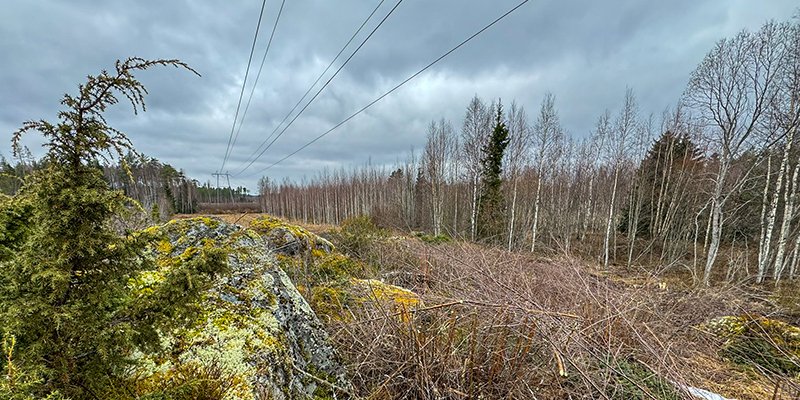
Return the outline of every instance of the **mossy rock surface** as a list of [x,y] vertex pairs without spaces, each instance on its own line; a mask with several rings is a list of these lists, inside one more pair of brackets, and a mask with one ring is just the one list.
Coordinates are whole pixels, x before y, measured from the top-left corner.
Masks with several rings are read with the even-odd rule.
[[767,374],[773,374],[796,378],[800,377],[800,328],[782,321],[760,317],[744,316],[723,316],[710,321],[704,325],[705,329],[726,340],[721,350],[723,355],[735,363],[753,368],[759,372]]
[[[280,227],[266,230],[247,229],[210,218],[195,218],[173,221],[146,231],[154,237],[152,253],[161,269],[130,282],[146,296],[148,283],[157,281],[171,266],[188,258],[202,256],[204,249],[224,249],[228,255],[229,273],[218,280],[204,296],[198,318],[189,329],[162,333],[163,351],[156,354],[141,354],[142,367],[133,372],[141,381],[168,380],[186,371],[213,370],[218,379],[228,382],[223,399],[285,399],[328,398],[334,390],[339,398],[347,398],[350,385],[318,318],[276,261],[274,248],[287,244],[272,242],[268,238]],[[290,242],[316,243],[316,238],[301,238],[292,231]]]
[[[358,313],[379,308],[400,320],[407,322],[411,320],[413,311],[423,306],[422,297],[410,290],[374,279],[366,279],[350,278],[352,279],[334,281],[318,285],[311,288],[311,302],[314,308],[321,317],[347,321],[352,317],[352,313]],[[386,315],[382,311],[381,315]]]
[[333,251],[334,247],[329,241],[312,233],[301,227],[290,224],[278,218],[270,216],[264,216],[254,220],[250,224],[249,229],[261,235],[269,244],[274,253],[290,256],[297,256],[305,254],[312,251],[321,251],[325,253],[329,253]]

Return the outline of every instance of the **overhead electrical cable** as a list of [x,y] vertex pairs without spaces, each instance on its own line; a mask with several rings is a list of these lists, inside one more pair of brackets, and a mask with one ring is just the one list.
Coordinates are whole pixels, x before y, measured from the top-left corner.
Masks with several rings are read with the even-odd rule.
[[343,125],[353,118],[412,80],[437,63],[506,17],[528,2],[530,0],[524,0],[514,7],[451,49],[394,87],[329,129],[297,149],[291,153],[266,167],[255,173],[262,173],[270,169],[293,156],[311,145]]
[[[240,120],[229,151],[232,152],[237,140],[240,131],[243,124],[261,74],[268,54],[279,22],[282,14],[286,0],[282,0],[278,13],[269,38],[268,43],[252,88],[241,119]],[[223,165],[227,159],[223,161]]]
[[267,145],[263,150],[242,169],[238,172],[233,175],[235,176],[240,175],[265,153],[279,137],[280,138],[285,132],[313,102],[327,86],[344,68],[348,63],[392,14],[404,0],[399,0],[387,14],[376,26],[370,33],[359,45],[336,71],[293,118],[289,122]]
[[[296,103],[293,107],[276,126],[270,134],[246,160],[249,160],[258,154],[261,149],[274,135],[292,114],[308,95],[335,63],[360,32],[372,18],[385,1],[386,0],[381,0],[353,34],[328,65],[309,87],[300,99]],[[241,129],[241,122],[238,128]],[[247,106],[244,111],[247,112]]]
[[240,93],[237,106],[226,149],[225,155],[223,159],[222,167],[220,168],[220,172],[225,164],[229,155],[232,140],[243,96],[245,89],[254,52],[257,41],[261,23],[263,16],[266,3],[266,0],[262,0],[262,4],[252,44],[244,79]]

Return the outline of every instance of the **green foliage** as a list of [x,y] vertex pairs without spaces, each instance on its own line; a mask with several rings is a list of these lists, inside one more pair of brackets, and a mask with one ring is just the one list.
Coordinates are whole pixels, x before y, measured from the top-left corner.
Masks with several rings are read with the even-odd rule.
[[745,316],[727,316],[711,321],[705,327],[726,340],[722,348],[722,354],[735,363],[753,368],[764,373],[793,377],[800,374],[800,327],[793,326],[778,320]]
[[366,262],[371,261],[371,253],[374,249],[374,245],[375,241],[383,239],[387,236],[387,232],[381,228],[377,227],[368,215],[349,218],[342,222],[340,229],[334,235],[335,244],[345,253],[351,256]]
[[[246,385],[241,378],[227,373],[219,366],[214,364],[202,365],[198,363],[183,363],[168,371],[156,374],[145,379],[135,380],[129,384],[133,387],[133,392],[137,394],[135,398],[145,400],[216,400],[223,399],[236,392]],[[129,392],[108,396],[111,397],[128,398],[133,397]]]
[[[15,357],[16,339],[13,335],[5,334],[2,342],[3,368],[4,373],[0,382],[0,398],[11,400],[34,400],[35,398],[31,393],[36,386],[41,384],[41,380],[34,372],[27,370],[18,368]],[[52,400],[59,400],[63,398],[59,392],[52,392],[44,398]]]
[[19,161],[15,165],[10,164],[6,158],[0,155],[0,196],[4,195],[13,195],[17,193],[22,186],[24,176],[31,171],[40,167],[30,154],[29,150],[26,148],[19,153],[21,153],[18,157]]
[[19,152],[21,135],[30,131],[40,131],[48,141],[45,167],[27,176],[24,185],[16,195],[0,203],[0,323],[5,333],[16,338],[16,368],[36,374],[36,383],[26,394],[41,396],[57,391],[70,398],[95,398],[124,374],[135,351],[159,348],[158,333],[190,321],[193,310],[190,304],[209,285],[213,276],[225,268],[226,256],[218,252],[203,252],[189,257],[173,269],[166,280],[153,286],[148,297],[137,293],[129,286],[141,273],[159,268],[153,258],[146,256],[150,237],[146,234],[120,234],[111,228],[112,220],[125,212],[130,200],[121,192],[110,189],[98,162],[128,150],[133,151],[131,143],[123,133],[107,125],[102,115],[108,106],[117,103],[117,94],[129,98],[135,110],[144,109],[143,96],[146,91],[132,73],[157,65],[188,66],[176,60],[149,61],[133,58],[116,64],[116,74],[101,73],[80,86],[78,97],[65,95],[62,103],[67,109],[58,113],[60,123],[54,124],[43,120],[26,122],[13,136],[14,151]]
[[502,190],[502,162],[504,152],[509,143],[509,130],[505,123],[501,104],[498,103],[493,130],[487,143],[482,149],[483,154],[481,176],[481,192],[479,200],[478,225],[478,237],[483,240],[496,241],[505,229],[506,223],[505,202]]
[[445,234],[433,235],[427,234],[423,232],[414,232],[414,235],[425,243],[435,245],[439,244],[448,243],[452,241],[451,237]]
[[[684,220],[693,218],[696,211],[688,196],[676,196],[676,192],[683,193],[687,192],[684,187],[689,179],[695,179],[700,170],[699,165],[700,151],[688,136],[675,134],[667,130],[653,145],[637,170],[634,190],[643,193],[641,203],[632,208],[630,202],[625,204],[618,227],[619,231],[626,234],[635,229],[637,234],[648,237],[658,233],[659,227],[663,230],[673,228],[676,220]],[[677,202],[673,211],[660,210],[659,207],[666,208],[662,203]]]
[[613,386],[613,392],[608,394],[610,398],[616,400],[641,400],[650,399],[679,400],[683,397],[674,386],[666,379],[658,375],[642,364],[634,360],[618,360],[612,363],[612,380],[617,384]]

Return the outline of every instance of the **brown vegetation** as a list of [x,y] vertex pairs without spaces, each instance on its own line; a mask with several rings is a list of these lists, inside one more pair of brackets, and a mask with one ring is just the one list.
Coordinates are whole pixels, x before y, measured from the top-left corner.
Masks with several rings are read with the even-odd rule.
[[569,257],[537,258],[526,253],[514,253],[463,242],[430,245],[411,238],[395,236],[372,242],[370,258],[378,264],[382,281],[412,290],[422,298],[422,305],[410,311],[414,318],[396,318],[398,311],[388,307],[359,307],[348,310],[354,318],[328,320],[328,327],[339,350],[350,363],[349,368],[362,395],[375,399],[414,398],[504,398],[669,399],[690,398],[681,385],[703,388],[736,399],[790,399],[800,395],[800,387],[795,376],[761,373],[755,365],[738,364],[723,350],[725,339],[705,329],[705,322],[726,315],[768,315],[792,318],[787,308],[777,306],[766,292],[733,286],[704,289],[683,284],[680,276],[654,277],[643,272],[601,270]]

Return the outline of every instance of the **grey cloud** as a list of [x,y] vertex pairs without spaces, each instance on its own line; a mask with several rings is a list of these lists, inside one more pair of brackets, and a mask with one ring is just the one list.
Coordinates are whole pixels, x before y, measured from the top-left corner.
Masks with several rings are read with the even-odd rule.
[[[488,101],[500,97],[507,103],[514,99],[534,116],[545,90],[555,94],[565,128],[578,138],[586,135],[603,109],[618,107],[627,86],[635,89],[643,113],[659,113],[678,99],[693,68],[714,42],[743,28],[755,29],[768,18],[787,19],[798,7],[792,0],[711,2],[680,0],[671,2],[544,0],[533,1],[419,78],[299,154],[267,172],[274,179],[312,175],[319,169],[362,163],[390,164],[423,146],[427,121],[445,117],[458,129],[468,100],[476,93]],[[222,162],[260,4],[257,0],[221,2],[179,1],[96,1],[12,0],[4,2],[0,23],[0,137],[7,155],[10,135],[25,119],[54,118],[62,93],[73,92],[86,75],[112,68],[115,59],[131,56],[180,58],[199,71],[203,78],[169,69],[156,69],[138,74],[150,91],[147,113],[133,117],[125,104],[109,113],[110,121],[127,132],[140,150],[184,170],[203,182]],[[406,0],[319,98],[251,169],[256,172],[320,134],[403,79],[512,6],[516,1],[445,0],[435,1]],[[353,0],[289,0],[286,7],[246,119],[226,170],[238,168],[291,108],[376,3]],[[269,0],[253,68],[257,69],[280,1]],[[244,175],[236,181],[254,188],[259,175]],[[378,14],[379,19],[396,1],[387,0]],[[26,143],[35,146],[42,142],[32,137]]]

